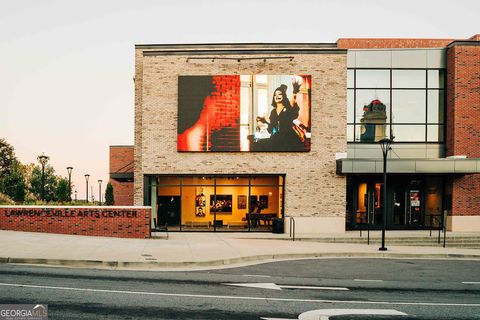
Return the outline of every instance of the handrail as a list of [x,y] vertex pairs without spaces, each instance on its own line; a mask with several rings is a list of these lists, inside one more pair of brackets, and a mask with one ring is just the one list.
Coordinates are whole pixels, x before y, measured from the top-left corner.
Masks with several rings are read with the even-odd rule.
[[442,215],[438,215],[444,219],[441,220],[434,215],[430,215],[430,236],[432,236],[432,232],[433,220],[435,220],[438,224],[438,236],[437,243],[440,244],[441,238],[441,232],[445,233],[444,234],[443,245],[444,249],[446,246],[446,230],[445,217]]
[[[290,234],[290,238],[292,238],[292,241],[295,241],[295,220],[292,216],[288,217],[290,218],[290,223],[289,228]],[[293,229],[293,239],[292,236],[292,227]]]

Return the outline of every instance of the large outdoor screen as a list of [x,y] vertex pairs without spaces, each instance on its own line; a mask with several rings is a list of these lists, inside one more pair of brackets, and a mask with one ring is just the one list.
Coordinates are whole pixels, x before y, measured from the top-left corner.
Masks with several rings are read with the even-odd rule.
[[179,76],[178,97],[178,123],[177,150],[189,152],[218,152],[227,151],[231,152],[242,151],[304,152],[310,151],[311,123],[311,75],[214,75],[212,76]]

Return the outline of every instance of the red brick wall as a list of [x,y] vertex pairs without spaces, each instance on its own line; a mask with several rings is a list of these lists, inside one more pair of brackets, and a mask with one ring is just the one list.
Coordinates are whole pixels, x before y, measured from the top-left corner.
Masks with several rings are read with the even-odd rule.
[[[133,173],[134,169],[133,161],[134,161],[134,146],[110,146],[109,171],[111,173]],[[109,181],[113,187],[115,206],[133,206],[134,202],[134,195],[133,182],[122,182],[111,179]]]
[[[110,173],[117,172],[133,172],[134,149],[134,146],[110,146],[110,150],[109,169]],[[132,163],[132,165],[128,164]]]
[[133,206],[134,204],[134,183],[132,182],[120,182],[113,179],[110,179],[110,183],[112,184],[114,193],[114,205],[117,206]]
[[115,207],[52,207],[30,206],[2,206],[0,209],[0,229],[5,230],[54,233],[77,235],[116,237],[123,238],[150,238],[150,226],[151,208]]
[[386,39],[364,38],[341,38],[337,40],[337,44],[338,48],[345,49],[374,49],[387,48],[385,49],[394,48],[432,48],[445,47],[455,39]]
[[[465,155],[469,158],[480,158],[480,45],[465,45],[460,43],[451,46],[447,52],[447,111],[446,132],[447,136],[446,151],[447,156],[458,155]],[[452,215],[480,215],[480,174],[453,177],[451,184],[452,204]]]

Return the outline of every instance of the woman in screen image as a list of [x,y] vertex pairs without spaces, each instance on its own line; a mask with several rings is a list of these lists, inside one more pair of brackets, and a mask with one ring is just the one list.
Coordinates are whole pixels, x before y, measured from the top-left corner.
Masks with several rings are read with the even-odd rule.
[[271,135],[269,139],[264,139],[259,141],[260,145],[258,146],[265,151],[304,151],[305,147],[304,143],[305,135],[303,125],[297,126],[293,121],[298,118],[300,109],[296,101],[296,98],[301,85],[297,79],[293,77],[292,82],[293,92],[291,102],[288,98],[286,92],[288,87],[284,84],[280,85],[274,92],[271,105],[273,108],[270,114],[269,121],[262,117],[257,117],[257,121],[259,121],[268,124],[268,131]]

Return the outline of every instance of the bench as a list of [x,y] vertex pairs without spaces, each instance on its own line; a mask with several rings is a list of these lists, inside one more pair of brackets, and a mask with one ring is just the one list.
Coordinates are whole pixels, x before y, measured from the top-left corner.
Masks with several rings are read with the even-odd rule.
[[211,222],[209,221],[186,221],[185,224],[187,227],[194,228],[198,227],[203,228],[210,228],[211,224]]
[[227,223],[227,227],[228,229],[233,228],[245,228],[247,227],[247,223],[244,221],[231,221]]

